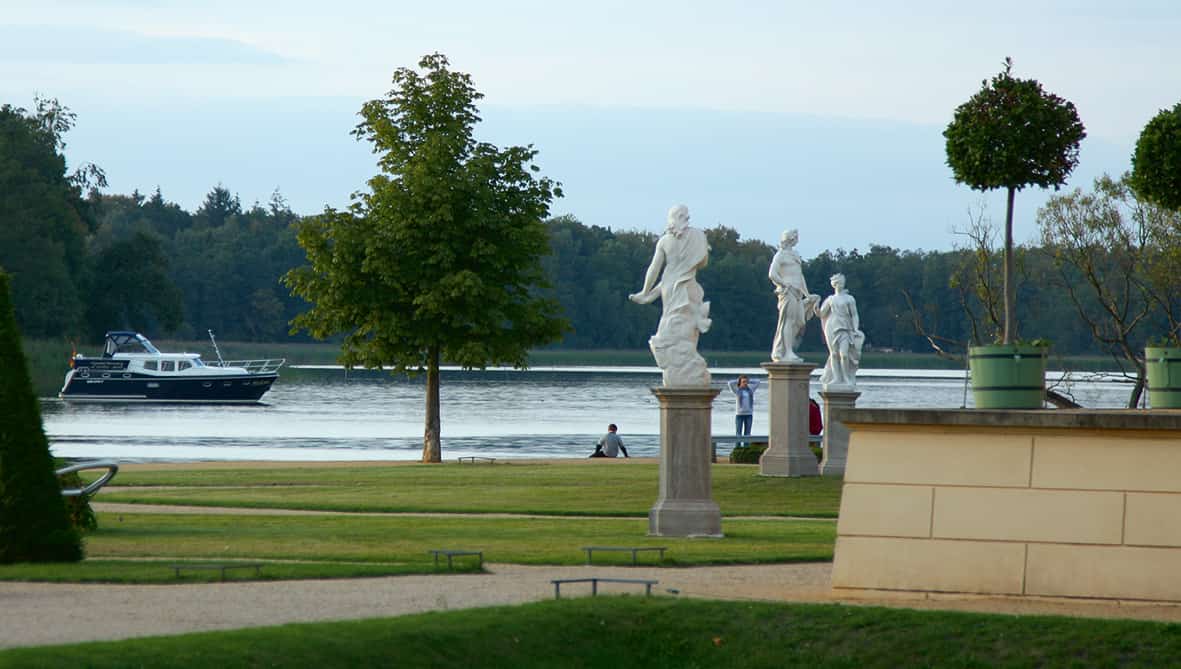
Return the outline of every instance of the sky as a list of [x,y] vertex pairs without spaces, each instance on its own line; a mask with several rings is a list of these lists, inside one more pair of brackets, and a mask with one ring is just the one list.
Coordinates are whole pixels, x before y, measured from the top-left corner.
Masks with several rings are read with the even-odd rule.
[[[111,193],[160,192],[192,211],[218,183],[238,194],[244,204],[269,201],[276,188],[300,215],[343,206],[377,172],[372,153],[349,134],[362,102],[385,95],[393,72],[433,52],[441,52],[485,94],[476,138],[501,145],[534,144],[542,173],[562,183],[565,194],[550,210],[610,229],[660,231],[670,206],[684,202],[698,227],[726,226],[773,244],[784,229],[797,228],[805,258],[827,249],[868,249],[871,244],[941,251],[965,243],[960,231],[981,208],[998,224],[1004,220],[1004,195],[979,193],[953,182],[940,135],[955,111],[1012,57],[1015,77],[1032,78],[1076,105],[1088,133],[1068,189],[1087,187],[1099,175],[1125,172],[1139,131],[1151,117],[1181,100],[1181,4],[1173,0],[936,2],[656,1],[395,1],[109,0],[0,0],[0,102],[31,109],[35,95],[56,98],[79,116],[65,149],[71,165],[92,162],[106,170]],[[1018,194],[1014,226],[1018,242],[1036,238],[1035,210],[1054,192],[1032,188]]]

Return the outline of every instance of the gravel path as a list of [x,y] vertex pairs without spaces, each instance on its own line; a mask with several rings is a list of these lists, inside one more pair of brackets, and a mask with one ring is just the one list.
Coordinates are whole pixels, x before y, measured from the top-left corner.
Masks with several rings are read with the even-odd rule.
[[[784,599],[820,601],[827,599],[830,564],[683,568],[578,566],[564,567],[538,567],[486,563],[484,574],[402,576],[366,579],[164,585],[113,585],[0,583],[0,647],[31,646],[275,625],[286,623],[354,619],[400,615],[424,611],[515,604],[554,598],[551,579],[602,576],[658,579],[654,593],[715,598]],[[600,593],[643,592],[638,585],[600,584]],[[587,595],[589,584],[564,585],[562,597]]]
[[[285,623],[342,620],[392,616],[427,611],[516,604],[553,598],[551,579],[596,576],[656,579],[656,595],[718,599],[808,602],[836,602],[829,587],[830,563],[682,568],[585,566],[543,567],[485,563],[486,573],[387,577],[367,579],[165,585],[94,585],[26,583],[0,583],[0,647],[32,646],[276,625]],[[839,602],[915,608],[1015,614],[1039,614],[1172,621],[1181,621],[1181,606],[1127,605],[1108,603],[948,596],[935,599]],[[639,585],[600,584],[602,593],[639,593]],[[563,596],[585,596],[590,590],[587,584],[573,584],[563,587]]]

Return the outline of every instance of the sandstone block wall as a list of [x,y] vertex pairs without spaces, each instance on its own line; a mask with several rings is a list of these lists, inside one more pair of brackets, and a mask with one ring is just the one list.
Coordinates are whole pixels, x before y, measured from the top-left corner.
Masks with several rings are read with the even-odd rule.
[[845,416],[851,435],[832,581],[836,594],[945,593],[1093,598],[1181,602],[1181,415],[1155,421],[1119,412],[1109,424],[1090,416],[1081,427],[1063,411],[1027,412],[1014,422],[995,412],[962,412],[943,420],[923,411],[853,410]]

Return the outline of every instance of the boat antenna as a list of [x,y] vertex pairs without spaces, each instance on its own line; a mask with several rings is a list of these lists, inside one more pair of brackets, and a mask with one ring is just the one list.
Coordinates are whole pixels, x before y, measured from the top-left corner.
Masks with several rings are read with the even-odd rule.
[[207,331],[209,335],[215,352],[218,358],[220,366],[224,366],[224,360],[223,360],[215,339],[214,334],[210,328]]

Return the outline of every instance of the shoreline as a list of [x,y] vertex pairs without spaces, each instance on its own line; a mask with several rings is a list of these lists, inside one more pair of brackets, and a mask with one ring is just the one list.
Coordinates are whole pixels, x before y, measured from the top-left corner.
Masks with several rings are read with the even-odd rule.
[[[569,458],[552,457],[548,458],[496,458],[494,462],[460,463],[453,458],[449,460],[445,458],[442,463],[425,463],[415,460],[323,460],[292,461],[278,460],[202,460],[135,462],[118,463],[121,470],[141,471],[202,468],[211,469],[320,468],[335,468],[381,466],[410,466],[414,465],[431,466],[447,465],[454,466],[492,467],[519,464],[537,465],[578,463],[587,466],[621,466],[625,464],[659,464],[660,459],[656,457],[604,458]],[[720,462],[716,464],[731,464]]]

